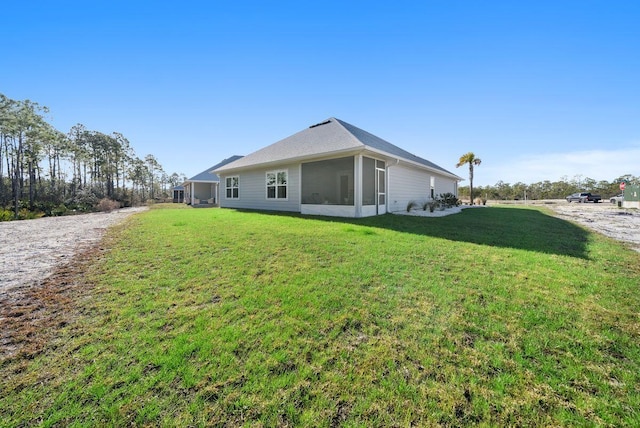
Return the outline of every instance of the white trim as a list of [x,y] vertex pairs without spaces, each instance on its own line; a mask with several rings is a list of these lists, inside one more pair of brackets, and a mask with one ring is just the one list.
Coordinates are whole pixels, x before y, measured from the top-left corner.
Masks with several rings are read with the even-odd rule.
[[359,154],[354,157],[354,194],[355,216],[360,218],[362,215],[362,186],[363,182],[362,178],[363,170],[363,154]]
[[[229,175],[231,176],[226,176],[224,177],[225,181],[225,199],[232,200],[239,200],[240,198],[239,187],[240,189],[239,182],[239,175]],[[232,182],[232,186],[229,187],[227,184],[227,180],[232,179],[234,178],[238,179],[237,180],[237,184],[235,188]],[[233,189],[237,189],[237,197],[233,197]],[[227,194],[227,190],[228,190],[231,189],[231,196],[230,198]]]
[[344,217],[355,218],[356,214],[355,205],[340,205],[318,204],[301,204],[301,214],[312,215],[317,215],[337,217]]
[[[265,199],[268,201],[289,201],[289,174],[288,169],[278,169],[278,170],[265,171]],[[282,184],[278,184],[278,173],[285,173],[286,175],[285,179],[286,181],[284,185],[285,189],[286,196],[283,198],[278,197],[278,188],[283,186]],[[275,184],[271,186],[268,185],[267,178],[268,174],[275,174]],[[268,192],[270,187],[274,187],[275,193],[275,197],[269,197]]]
[[361,206],[361,213],[360,217],[369,217],[378,215],[375,205],[369,205],[365,206]]

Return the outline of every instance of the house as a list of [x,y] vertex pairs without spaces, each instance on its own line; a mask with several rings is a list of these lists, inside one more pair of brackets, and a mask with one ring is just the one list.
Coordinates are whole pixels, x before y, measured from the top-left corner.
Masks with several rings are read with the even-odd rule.
[[309,214],[346,217],[363,217],[404,210],[409,201],[425,201],[443,193],[452,193],[457,195],[458,183],[462,178],[425,159],[414,155],[378,137],[339,119],[330,118],[242,158],[218,167],[213,170],[222,180],[220,207],[299,212],[303,214]]
[[173,190],[173,203],[183,203],[184,201],[184,193],[185,191],[184,186],[181,185],[173,187],[172,192]]
[[198,205],[212,204],[213,205],[218,204],[219,198],[219,188],[220,178],[211,171],[243,157],[235,155],[221,162],[190,178],[183,183],[184,193],[184,202],[193,206]]

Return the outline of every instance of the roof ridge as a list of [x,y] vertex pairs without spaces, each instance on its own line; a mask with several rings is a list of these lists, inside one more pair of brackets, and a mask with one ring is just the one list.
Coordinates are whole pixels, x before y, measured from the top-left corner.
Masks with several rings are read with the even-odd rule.
[[367,144],[361,140],[354,134],[353,134],[349,128],[345,126],[345,124],[349,125],[349,126],[360,130],[364,132],[367,132],[346,122],[334,117],[332,117],[328,120],[333,121],[335,121],[340,127],[358,143],[363,146],[363,147],[368,145]]

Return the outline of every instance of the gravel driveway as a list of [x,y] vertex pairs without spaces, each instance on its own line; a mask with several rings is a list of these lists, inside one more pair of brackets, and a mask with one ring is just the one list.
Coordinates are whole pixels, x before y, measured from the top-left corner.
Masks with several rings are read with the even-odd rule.
[[107,228],[120,222],[130,215],[148,209],[145,207],[118,209],[109,213],[97,213],[6,222],[0,222],[0,297],[12,290],[36,285],[52,273],[55,268],[71,260],[72,256],[98,242]]
[[616,205],[607,203],[568,203],[563,201],[548,205],[553,210],[557,213],[560,218],[572,220],[600,233],[613,238],[617,240],[629,243],[634,250],[640,252],[640,210],[619,208]]

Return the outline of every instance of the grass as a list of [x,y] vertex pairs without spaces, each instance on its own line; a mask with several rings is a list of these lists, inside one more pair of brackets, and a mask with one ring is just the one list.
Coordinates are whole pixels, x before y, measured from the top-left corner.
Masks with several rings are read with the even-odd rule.
[[105,244],[110,250],[84,274],[84,290],[73,299],[67,324],[57,330],[42,353],[16,355],[0,362],[0,426],[42,425],[281,426],[536,425],[640,426],[640,256],[619,243],[533,208],[483,208],[439,219],[389,215],[353,220],[214,209],[168,209],[164,207],[134,217],[125,226],[112,230]]

